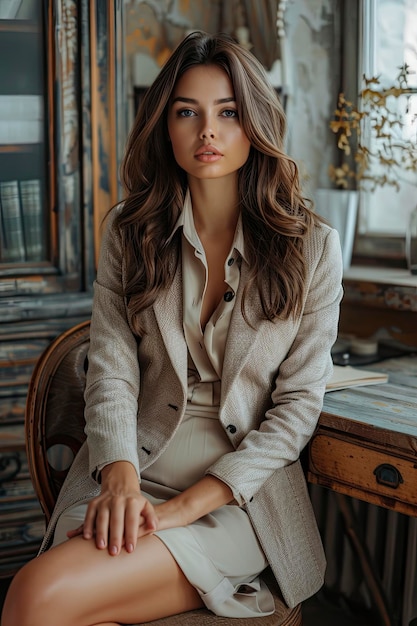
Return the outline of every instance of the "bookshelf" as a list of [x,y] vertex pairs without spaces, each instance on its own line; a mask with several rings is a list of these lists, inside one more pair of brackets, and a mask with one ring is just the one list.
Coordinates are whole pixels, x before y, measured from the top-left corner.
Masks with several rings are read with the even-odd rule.
[[118,3],[94,0],[0,0],[0,180],[0,578],[9,578],[28,560],[36,554],[44,529],[43,514],[32,487],[27,461],[24,434],[25,401],[33,367],[42,352],[57,335],[90,316],[93,282],[99,245],[101,218],[117,198],[116,112],[119,120],[122,105],[116,96],[116,52],[115,39],[120,23]]
[[43,199],[46,192],[47,177],[46,136],[44,120],[46,112],[44,85],[45,81],[43,21],[39,10],[40,5],[9,0],[0,5],[0,57],[8,62],[0,64],[0,264],[27,263],[47,260],[47,242],[45,230],[45,204]]

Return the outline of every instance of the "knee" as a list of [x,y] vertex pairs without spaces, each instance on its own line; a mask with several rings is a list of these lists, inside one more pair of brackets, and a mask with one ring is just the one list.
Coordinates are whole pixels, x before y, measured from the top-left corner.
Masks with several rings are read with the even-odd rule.
[[54,623],[50,621],[52,615],[58,615],[54,610],[54,603],[57,603],[57,611],[59,607],[57,588],[53,580],[48,580],[48,574],[39,567],[38,560],[35,559],[26,565],[16,574],[11,583],[5,599],[1,620],[1,626],[29,626],[35,624],[42,624],[46,625]]

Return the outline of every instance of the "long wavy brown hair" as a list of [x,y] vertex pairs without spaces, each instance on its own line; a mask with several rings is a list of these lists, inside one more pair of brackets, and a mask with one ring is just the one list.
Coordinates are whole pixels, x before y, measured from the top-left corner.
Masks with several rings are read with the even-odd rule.
[[238,174],[238,185],[246,252],[250,266],[250,277],[243,294],[242,313],[245,318],[245,299],[251,286],[257,286],[265,319],[287,318],[301,311],[306,271],[303,249],[304,238],[317,219],[301,194],[297,165],[283,150],[286,125],[285,114],[274,89],[269,83],[264,68],[252,54],[224,34],[212,35],[199,31],[189,35],[180,43],[145,94],[128,140],[121,170],[126,196],[116,222],[121,231],[125,254],[126,281],[125,292],[134,324],[140,333],[139,313],[153,304],[159,292],[171,283],[179,258],[180,238],[170,236],[182,208],[187,188],[187,175],[176,163],[168,137],[167,114],[171,96],[178,79],[189,69],[197,65],[216,65],[224,70],[232,81],[240,123],[251,143],[250,155]]

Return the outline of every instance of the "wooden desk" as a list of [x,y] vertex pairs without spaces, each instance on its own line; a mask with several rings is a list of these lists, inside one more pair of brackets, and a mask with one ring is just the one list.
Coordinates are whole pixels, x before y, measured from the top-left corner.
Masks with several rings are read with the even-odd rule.
[[389,383],[347,389],[327,393],[318,427],[309,445],[308,476],[309,481],[347,495],[403,513],[417,517],[417,356],[406,356],[371,365],[365,368],[389,373]]
[[[417,356],[406,356],[369,365],[364,368],[388,372],[389,383],[347,389],[327,393],[317,429],[309,444],[307,476],[310,482],[326,487],[336,492],[339,508],[344,521],[345,531],[362,568],[366,582],[379,618],[377,623],[386,626],[394,624],[392,612],[361,533],[349,496],[417,518]],[[417,534],[417,524],[414,528]]]

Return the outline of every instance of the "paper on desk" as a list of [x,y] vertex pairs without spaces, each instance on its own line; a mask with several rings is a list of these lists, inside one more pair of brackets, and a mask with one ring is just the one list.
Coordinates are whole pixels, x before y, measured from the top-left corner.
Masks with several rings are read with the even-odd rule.
[[388,382],[388,374],[384,373],[361,369],[350,366],[345,366],[333,365],[333,374],[326,386],[326,392],[331,391],[339,390],[351,387],[378,384]]

